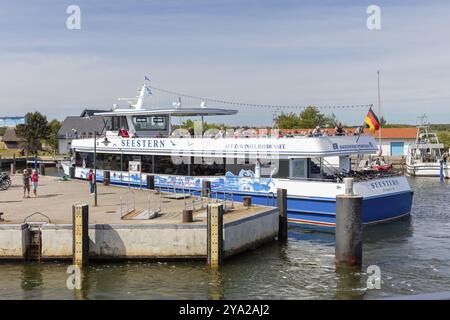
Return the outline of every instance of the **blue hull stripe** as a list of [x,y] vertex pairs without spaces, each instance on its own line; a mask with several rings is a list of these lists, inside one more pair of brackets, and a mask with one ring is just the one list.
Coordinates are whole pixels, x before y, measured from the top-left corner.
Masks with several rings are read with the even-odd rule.
[[[335,228],[335,221],[336,203],[334,198],[305,197],[288,196],[287,202],[288,214],[288,221],[291,223],[305,225],[315,225],[320,227]],[[387,195],[367,197],[363,199],[363,223],[366,224],[378,223],[401,218],[409,214],[411,209],[413,195],[413,191],[406,191]],[[244,196],[251,196],[253,204],[276,206],[276,194],[267,196],[267,194],[254,192],[233,192],[233,201],[242,202]],[[212,189],[212,197],[224,198],[223,191]],[[195,195],[200,195],[202,188],[185,188],[184,191],[189,190]],[[164,191],[174,191],[174,187],[169,185],[160,185],[159,188]],[[128,183],[111,180],[111,184],[124,185],[128,185]],[[183,192],[183,188],[175,188],[175,192]],[[139,184],[131,183],[133,185],[139,188]],[[142,188],[146,188],[146,184],[142,183]],[[97,180],[101,183],[101,178]]]

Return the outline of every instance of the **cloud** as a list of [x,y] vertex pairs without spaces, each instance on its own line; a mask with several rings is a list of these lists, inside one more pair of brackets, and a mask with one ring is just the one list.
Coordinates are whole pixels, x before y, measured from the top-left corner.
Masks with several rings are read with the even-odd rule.
[[[381,2],[382,31],[369,31],[366,27],[366,8],[369,2],[345,1],[340,6],[329,1],[326,6],[312,2],[279,1],[217,2],[194,1],[187,3],[180,1],[133,2],[129,5],[79,1],[82,11],[82,31],[65,30],[65,4],[44,3],[42,8],[30,4],[23,14],[25,22],[19,23],[20,6],[10,4],[5,9],[7,14],[0,16],[8,27],[0,29],[0,92],[3,107],[1,113],[6,115],[21,114],[38,109],[55,118],[78,113],[85,106],[103,106],[108,109],[118,97],[135,95],[144,74],[150,74],[156,86],[192,94],[252,103],[298,105],[332,105],[377,103],[377,85],[376,70],[381,69],[382,113],[389,122],[415,122],[417,116],[426,111],[431,121],[450,121],[450,113],[446,112],[450,99],[448,91],[450,81],[445,72],[450,66],[450,43],[445,40],[450,26],[450,8],[446,2],[431,1],[426,4],[410,1],[408,6]],[[242,110],[242,116],[229,119],[238,124],[271,124],[272,111]],[[334,110],[339,118],[348,123],[359,123],[366,110]],[[155,93],[154,102],[163,105],[177,98]],[[188,99],[185,103],[199,103]]]

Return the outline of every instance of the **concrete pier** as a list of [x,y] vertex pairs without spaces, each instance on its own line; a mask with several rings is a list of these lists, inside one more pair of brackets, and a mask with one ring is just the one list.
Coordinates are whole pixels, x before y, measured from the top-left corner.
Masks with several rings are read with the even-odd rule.
[[[206,208],[192,211],[192,222],[183,222],[183,212],[185,208],[185,198],[173,199],[167,198],[155,191],[134,189],[130,194],[134,195],[134,211],[130,219],[121,219],[121,196],[127,192],[127,188],[97,184],[99,203],[98,207],[93,206],[94,199],[89,194],[88,182],[79,180],[61,181],[55,177],[41,176],[39,181],[38,198],[24,198],[19,175],[14,175],[12,188],[0,193],[0,205],[2,209],[4,221],[0,222],[0,259],[8,259],[23,260],[25,253],[30,224],[40,222],[39,227],[41,239],[41,260],[58,259],[73,260],[73,235],[72,206],[77,203],[85,203],[89,205],[89,224],[88,228],[89,248],[89,260],[104,259],[207,259],[207,215]],[[235,202],[235,208],[223,215],[223,257],[226,258],[276,239],[278,228],[278,208],[253,205],[249,208]],[[36,215],[24,222],[25,218],[38,210],[49,218],[41,219],[41,215]],[[150,220],[149,213],[160,206],[162,210]],[[214,204],[216,199],[205,199]]]

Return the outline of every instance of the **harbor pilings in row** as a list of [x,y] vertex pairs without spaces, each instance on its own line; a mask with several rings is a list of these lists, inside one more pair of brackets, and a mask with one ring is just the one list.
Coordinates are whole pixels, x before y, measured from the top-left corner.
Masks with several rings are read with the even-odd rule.
[[89,213],[89,208],[87,204],[77,204],[72,206],[73,216],[73,264],[80,267],[87,265],[89,256],[89,238],[88,233],[89,223],[88,219]]
[[277,203],[279,214],[279,224],[278,237],[278,241],[282,242],[286,242],[288,238],[288,227],[287,206],[287,190],[285,189],[278,188],[277,191]]
[[361,267],[362,263],[362,248],[363,244],[362,225],[362,211],[363,197],[359,195],[355,195],[353,191],[353,178],[345,178],[344,182],[346,194],[336,195],[336,217],[335,240],[335,259],[336,267]]
[[223,264],[223,211],[223,204],[208,204],[207,211],[207,262],[209,266],[213,267],[217,267]]

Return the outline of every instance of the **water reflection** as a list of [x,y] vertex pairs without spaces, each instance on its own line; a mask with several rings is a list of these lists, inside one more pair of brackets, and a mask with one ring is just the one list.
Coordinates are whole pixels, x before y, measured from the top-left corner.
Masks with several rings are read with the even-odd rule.
[[365,294],[365,284],[362,277],[361,268],[355,267],[340,267],[336,269],[336,290],[335,299],[363,299]]
[[220,300],[224,299],[224,294],[223,290],[224,286],[224,280],[222,272],[220,267],[218,268],[211,268],[209,273],[210,279],[208,287],[208,299],[215,300]]

